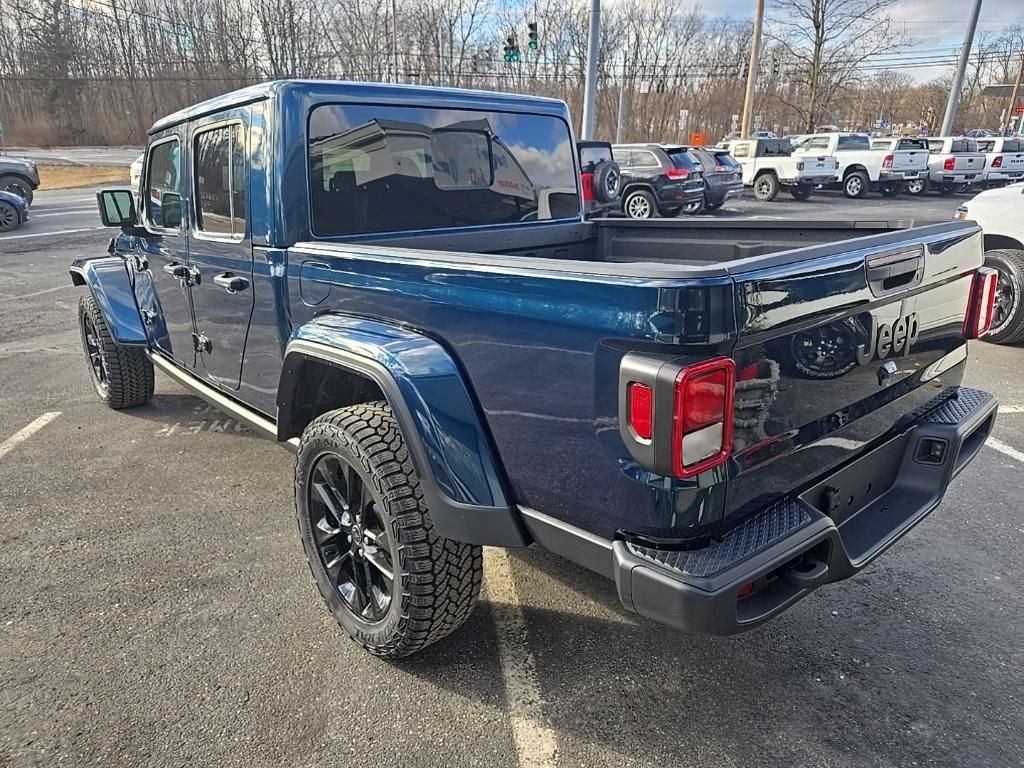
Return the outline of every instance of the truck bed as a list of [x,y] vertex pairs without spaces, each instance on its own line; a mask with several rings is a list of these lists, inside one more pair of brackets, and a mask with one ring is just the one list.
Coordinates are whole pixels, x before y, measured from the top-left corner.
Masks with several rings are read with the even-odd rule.
[[[914,236],[944,230],[950,223],[917,222],[910,220],[878,221],[808,221],[797,225],[782,221],[753,221],[686,219],[639,221],[610,218],[578,224],[538,225],[527,230],[513,224],[506,239],[500,230],[433,234],[414,233],[346,239],[343,248],[358,244],[384,247],[392,254],[395,248],[448,252],[448,257],[468,262],[486,253],[486,265],[528,268],[559,269],[550,261],[586,262],[590,265],[566,265],[567,269],[603,274],[677,278],[725,275],[738,266],[749,268],[749,259],[760,257],[759,266],[794,263],[841,250],[833,248],[811,248],[857,239],[857,249],[897,243],[908,229],[933,224],[926,229],[918,229]],[[322,241],[298,244],[299,249],[331,249]],[[641,268],[639,264],[674,265],[672,270],[656,267]],[[507,262],[495,261],[496,254],[516,258]],[[517,248],[502,247],[514,239]]]

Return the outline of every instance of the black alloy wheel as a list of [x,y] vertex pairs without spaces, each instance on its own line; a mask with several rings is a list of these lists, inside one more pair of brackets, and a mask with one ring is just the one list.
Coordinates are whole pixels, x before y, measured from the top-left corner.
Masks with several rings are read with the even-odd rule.
[[394,540],[380,513],[383,502],[352,465],[339,454],[327,452],[319,456],[314,463],[306,486],[308,495],[306,508],[320,561],[333,587],[354,616],[370,624],[378,623],[386,617],[393,598],[395,565],[398,556]]
[[82,316],[82,331],[83,341],[92,373],[93,384],[101,398],[106,398],[109,393],[109,374],[101,346],[100,336],[96,328],[94,318],[87,314]]
[[7,232],[16,228],[20,223],[20,218],[18,213],[13,205],[5,201],[0,201],[0,232]]

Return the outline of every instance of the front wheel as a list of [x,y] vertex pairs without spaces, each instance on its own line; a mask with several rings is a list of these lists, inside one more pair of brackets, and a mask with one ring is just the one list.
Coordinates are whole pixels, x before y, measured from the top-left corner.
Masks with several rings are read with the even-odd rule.
[[4,201],[0,201],[0,232],[6,232],[16,229],[20,224],[20,217],[18,211],[11,203]]
[[905,190],[909,195],[916,196],[924,195],[928,188],[927,179],[921,178],[906,181]]
[[436,533],[403,437],[388,404],[377,402],[346,407],[323,414],[308,425],[301,438],[296,462],[295,495],[298,526],[309,566],[327,606],[342,628],[358,643],[375,655],[391,659],[411,655],[451,633],[465,622],[476,606],[482,581],[482,547],[445,539]]
[[1012,249],[988,250],[985,255],[985,266],[995,269],[998,273],[996,294],[990,331],[982,338],[986,341],[1002,344],[1011,344],[1024,340],[1024,297],[1021,292],[1024,287],[1024,250]]
[[686,204],[682,208],[682,212],[688,215],[695,215],[700,213],[704,210],[705,206],[703,198],[701,198]]
[[102,313],[91,295],[81,296],[78,313],[81,341],[88,365],[93,386],[102,401],[111,409],[118,410],[144,404],[152,398],[154,391],[154,372],[152,364],[141,347],[123,346],[115,343]]
[[627,216],[632,219],[650,219],[655,217],[656,213],[656,206],[654,198],[650,193],[644,190],[635,190],[628,193],[623,201],[623,209]]
[[769,202],[775,199],[779,191],[779,182],[776,176],[772,173],[764,173],[755,180],[753,186],[755,198],[760,201],[765,202]]

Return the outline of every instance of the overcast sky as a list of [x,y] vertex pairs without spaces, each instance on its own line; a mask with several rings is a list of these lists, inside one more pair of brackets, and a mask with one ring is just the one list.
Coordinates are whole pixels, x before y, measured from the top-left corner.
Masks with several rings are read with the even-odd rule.
[[[911,53],[932,54],[952,53],[962,42],[972,5],[971,0],[899,0],[893,5],[892,16],[905,25],[907,32],[915,44],[906,50]],[[983,0],[978,32],[999,33],[1008,23],[1024,23],[1024,0]],[[736,18],[752,18],[755,0],[705,0],[701,5],[705,13]],[[945,67],[908,69],[918,81],[926,81],[945,71]],[[772,0],[766,0],[767,13],[771,14]]]

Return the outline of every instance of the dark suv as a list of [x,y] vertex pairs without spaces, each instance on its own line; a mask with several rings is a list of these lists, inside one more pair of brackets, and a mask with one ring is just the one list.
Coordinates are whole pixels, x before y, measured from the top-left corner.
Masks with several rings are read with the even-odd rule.
[[701,210],[714,210],[719,208],[728,200],[742,197],[743,193],[742,170],[738,163],[729,155],[728,151],[711,147],[692,147],[687,147],[690,155],[703,167],[704,197],[702,204],[693,204],[692,210],[689,206],[684,210],[688,213],[697,213]]
[[703,200],[704,192],[703,169],[688,153],[686,148],[675,145],[653,144],[622,144],[613,146],[614,156],[622,171],[622,190],[620,194],[622,210],[629,218],[645,219],[657,216],[674,217],[686,206]]

